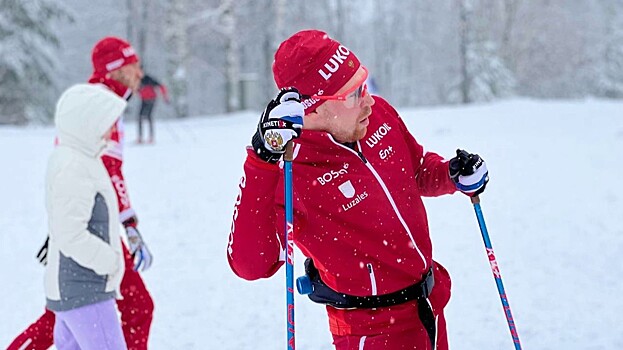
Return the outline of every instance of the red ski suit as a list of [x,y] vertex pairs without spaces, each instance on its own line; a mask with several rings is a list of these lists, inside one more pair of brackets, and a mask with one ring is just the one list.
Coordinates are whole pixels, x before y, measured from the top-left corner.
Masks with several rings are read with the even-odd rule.
[[[126,268],[121,284],[121,292],[123,299],[117,301],[117,305],[120,312],[123,332],[129,350],[146,350],[150,328],[153,317],[154,304],[151,296],[138,272],[133,270],[134,262],[124,242],[122,242]],[[101,158],[109,174],[118,199],[119,215],[122,222],[136,215],[129,200],[122,171],[123,123],[120,118],[117,124],[117,131],[112,134],[113,147],[109,148]],[[24,331],[8,346],[7,350],[42,350],[50,348],[53,343],[53,332],[55,321],[54,313],[46,309],[44,314]],[[123,98],[128,98],[131,91],[115,81],[93,76],[89,83],[102,83]]]
[[[443,308],[450,298],[450,279],[446,270],[432,260],[432,248],[425,209],[421,197],[455,193],[456,188],[449,176],[447,163],[437,154],[424,151],[409,132],[396,111],[382,98],[376,96],[366,135],[357,144],[358,152],[337,142],[326,132],[304,131],[299,139],[295,140],[293,165],[294,241],[305,256],[313,258],[324,282],[334,290],[356,296],[367,296],[391,293],[419,282],[426,271],[433,266],[435,284],[430,299],[438,324],[438,349],[447,349]],[[228,260],[233,271],[242,278],[251,280],[273,276],[283,263],[284,197],[283,173],[278,166],[264,162],[249,148],[234,212],[228,248]],[[367,336],[370,344],[374,344],[374,335],[393,334],[397,340],[406,329],[411,332],[409,348],[421,345],[420,349],[430,348],[430,342],[418,317],[414,301],[386,308],[342,310],[327,306],[330,330],[339,349],[358,349],[350,338]],[[381,349],[385,347],[372,345],[364,348]],[[387,339],[375,342],[380,345]]]

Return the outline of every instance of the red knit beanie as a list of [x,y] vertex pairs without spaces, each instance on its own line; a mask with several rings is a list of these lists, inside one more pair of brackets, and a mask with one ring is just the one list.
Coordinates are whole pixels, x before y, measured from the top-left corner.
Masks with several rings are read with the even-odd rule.
[[122,39],[115,37],[106,37],[97,42],[92,51],[92,60],[94,73],[104,74],[118,69],[126,65],[133,63],[138,62],[138,57],[133,48],[129,43]]
[[[317,30],[304,30],[296,33],[281,43],[275,54],[272,68],[275,82],[279,89],[286,87],[296,87],[302,95],[333,95],[345,85],[353,76],[360,66],[359,60],[350,50],[335,40],[329,37],[327,33]],[[302,101],[306,114],[313,112],[324,100],[310,98]]]

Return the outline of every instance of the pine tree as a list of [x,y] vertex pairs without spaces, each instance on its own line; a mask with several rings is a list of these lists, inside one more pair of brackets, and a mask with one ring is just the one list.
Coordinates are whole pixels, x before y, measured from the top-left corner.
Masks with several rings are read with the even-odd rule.
[[53,28],[54,21],[63,20],[72,20],[66,9],[52,0],[31,0],[27,1],[13,0],[0,0],[0,123],[24,124],[30,121],[46,121],[53,113],[54,101],[58,94],[56,83],[56,62],[55,53],[60,45],[57,35]]

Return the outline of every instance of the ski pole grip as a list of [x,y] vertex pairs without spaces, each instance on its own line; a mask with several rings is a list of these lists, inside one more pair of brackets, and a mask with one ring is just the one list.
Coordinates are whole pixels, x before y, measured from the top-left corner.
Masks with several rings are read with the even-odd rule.
[[292,161],[293,159],[293,145],[291,141],[290,141],[286,144],[286,148],[284,156],[284,161]]

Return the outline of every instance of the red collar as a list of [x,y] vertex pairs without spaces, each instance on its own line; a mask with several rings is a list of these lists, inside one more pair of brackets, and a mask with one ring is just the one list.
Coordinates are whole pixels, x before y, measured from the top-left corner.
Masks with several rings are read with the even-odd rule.
[[108,87],[108,88],[119,96],[127,100],[129,99],[133,91],[127,87],[119,82],[115,80],[106,77],[102,75],[97,73],[93,73],[88,82],[95,84],[99,83],[103,84]]

